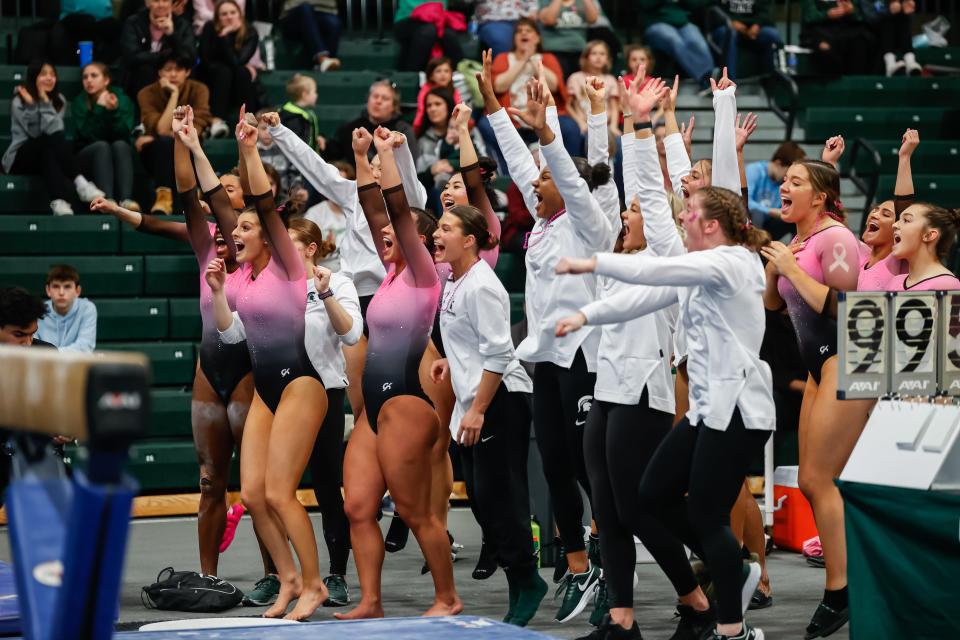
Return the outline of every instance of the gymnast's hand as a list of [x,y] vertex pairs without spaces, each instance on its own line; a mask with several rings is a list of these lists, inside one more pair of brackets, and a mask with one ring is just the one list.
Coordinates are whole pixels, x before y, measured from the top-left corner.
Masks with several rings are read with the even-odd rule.
[[449,373],[449,366],[447,358],[441,358],[443,359],[434,360],[431,365],[430,372],[431,378],[435,384],[441,384],[447,377]]
[[223,259],[215,258],[208,263],[205,273],[205,278],[212,291],[216,294],[222,291],[225,285],[226,275],[225,263]]
[[575,332],[581,329],[587,323],[587,319],[583,313],[578,311],[577,313],[570,316],[568,316],[557,321],[555,335],[558,337],[565,337],[567,334]]
[[560,275],[565,274],[577,274],[592,273],[596,268],[596,256],[589,258],[561,258],[555,268],[555,272]]

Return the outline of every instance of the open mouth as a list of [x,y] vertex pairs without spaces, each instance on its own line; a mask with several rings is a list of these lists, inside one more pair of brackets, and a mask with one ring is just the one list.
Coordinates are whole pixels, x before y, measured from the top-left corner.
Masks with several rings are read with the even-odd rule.
[[384,247],[388,249],[393,247],[393,240],[389,237],[384,235],[382,240]]
[[879,225],[874,221],[871,220],[868,224],[867,227],[867,231],[874,233],[879,231],[880,229]]
[[789,196],[781,195],[781,210],[784,214],[789,210],[792,204],[792,200]]
[[901,238],[900,234],[895,232],[893,238],[894,244],[897,244],[901,242]]
[[245,248],[245,243],[241,240],[235,240],[235,245],[238,253],[242,252]]
[[441,242],[435,241],[434,256],[439,259],[445,252],[445,245]]
[[448,195],[441,196],[441,202],[444,209],[449,209],[457,203],[452,196]]

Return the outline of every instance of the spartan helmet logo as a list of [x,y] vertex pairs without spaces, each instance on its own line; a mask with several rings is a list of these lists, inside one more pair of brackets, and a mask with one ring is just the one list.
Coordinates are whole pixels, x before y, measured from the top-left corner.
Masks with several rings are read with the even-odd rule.
[[575,423],[576,426],[581,426],[585,424],[587,415],[591,409],[593,398],[590,394],[582,397],[578,400],[577,419]]

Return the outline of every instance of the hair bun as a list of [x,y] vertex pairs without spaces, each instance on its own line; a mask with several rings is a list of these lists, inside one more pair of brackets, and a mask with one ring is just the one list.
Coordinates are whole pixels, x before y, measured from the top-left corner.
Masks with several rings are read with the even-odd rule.
[[478,158],[479,171],[483,184],[490,184],[496,176],[496,173],[498,168],[497,161],[487,156],[482,156]]
[[591,166],[590,171],[590,177],[589,184],[591,190],[595,189],[608,183],[612,175],[611,167],[606,163],[601,163]]

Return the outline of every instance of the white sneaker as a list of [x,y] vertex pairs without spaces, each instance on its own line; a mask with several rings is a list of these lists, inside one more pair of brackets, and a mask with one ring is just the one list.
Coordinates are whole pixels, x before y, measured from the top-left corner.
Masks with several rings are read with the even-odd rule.
[[65,216],[74,214],[72,207],[68,202],[62,199],[56,199],[50,202],[50,208],[54,216]]
[[341,67],[341,62],[339,59],[332,57],[328,57],[321,62],[319,66],[319,71],[322,72],[337,70]]
[[81,201],[87,203],[91,202],[97,198],[105,196],[105,192],[99,189],[95,184],[80,177],[75,181],[77,195]]
[[905,69],[905,65],[903,61],[897,61],[895,54],[889,52],[884,54],[885,73],[888,78],[903,72]]
[[226,122],[222,120],[217,120],[211,125],[210,132],[210,138],[226,138],[230,133],[230,129]]
[[917,76],[922,75],[923,68],[917,61],[914,52],[905,53],[903,57],[903,63],[905,67],[907,75],[912,76]]

